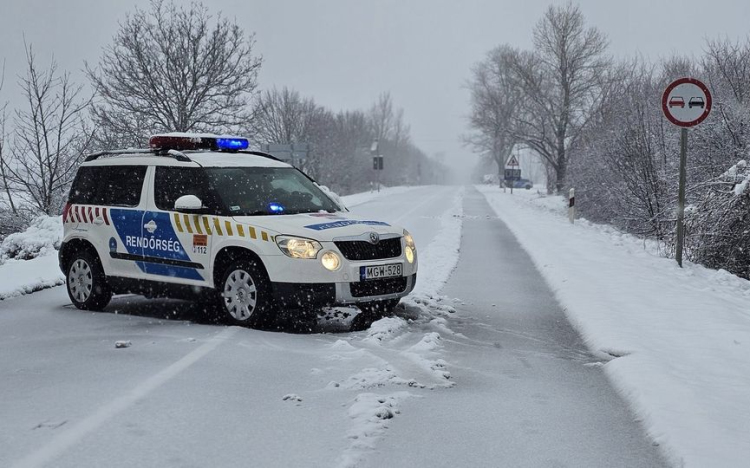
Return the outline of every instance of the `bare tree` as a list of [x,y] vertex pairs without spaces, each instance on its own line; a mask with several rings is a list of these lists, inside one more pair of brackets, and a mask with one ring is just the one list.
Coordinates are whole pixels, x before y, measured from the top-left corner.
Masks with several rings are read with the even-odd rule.
[[471,113],[469,117],[469,123],[474,133],[465,137],[465,141],[478,152],[486,154],[496,163],[501,185],[503,180],[502,173],[508,159],[518,141],[515,125],[519,118],[520,107],[524,98],[523,91],[514,74],[513,66],[517,61],[518,51],[509,46],[505,45],[492,50],[485,59],[474,67],[469,87],[471,94]]
[[254,107],[252,128],[251,132],[258,141],[265,143],[292,143],[305,141],[308,136],[314,115],[319,109],[312,98],[303,98],[298,91],[285,87],[280,90],[274,88],[263,92],[259,95]]
[[[0,106],[0,182],[8,200],[8,204],[11,212],[15,215],[18,213],[13,199],[13,194],[11,190],[11,184],[9,179],[9,175],[6,169],[5,163],[8,159],[6,122],[7,118],[7,101]],[[5,62],[0,73],[0,91],[2,91],[4,85],[5,69]]]
[[49,215],[59,214],[63,198],[78,165],[80,154],[86,150],[91,140],[91,133],[87,131],[84,113],[91,100],[81,97],[82,87],[71,82],[69,73],[59,73],[54,59],[46,70],[41,70],[37,67],[32,47],[26,46],[26,74],[18,81],[28,108],[16,111],[14,122],[15,130],[9,158],[3,160],[3,168],[11,185],[20,191],[23,197],[39,210]]
[[123,145],[142,145],[149,133],[163,131],[232,131],[247,124],[250,117],[249,104],[256,87],[261,58],[254,54],[254,34],[246,35],[239,25],[219,15],[214,19],[202,3],[194,2],[185,7],[161,0],[153,0],[148,11],[138,9],[121,24],[112,44],[105,49],[98,68],[86,66],[87,74],[98,92],[99,100],[91,109],[96,126],[105,128],[111,139],[120,139]]
[[407,142],[409,138],[409,126],[405,123],[403,109],[399,108],[394,109],[392,98],[389,92],[385,92],[378,96],[377,100],[370,109],[369,117],[373,138],[380,141],[390,140],[393,145],[397,147]]
[[595,28],[586,28],[584,15],[578,7],[570,3],[564,6],[550,6],[534,29],[534,52],[518,54],[514,69],[527,97],[524,101],[525,108],[517,127],[519,139],[545,159],[554,170],[556,178],[555,187],[559,193],[565,185],[569,158],[568,149],[575,145],[583,130],[589,123],[609,89],[607,78],[610,62],[604,55],[608,45],[605,35]]

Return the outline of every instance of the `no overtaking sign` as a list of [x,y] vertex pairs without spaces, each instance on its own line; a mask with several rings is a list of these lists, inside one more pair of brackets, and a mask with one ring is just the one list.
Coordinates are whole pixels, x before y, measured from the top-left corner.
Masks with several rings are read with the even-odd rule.
[[683,78],[675,81],[668,86],[665,91],[662,98],[662,108],[665,115],[670,122],[681,127],[691,127],[699,124],[708,117],[712,106],[712,97],[707,87],[701,81],[691,78]]
[[688,142],[688,128],[698,125],[706,119],[710,113],[712,105],[712,99],[711,94],[705,84],[695,78],[681,78],[671,83],[666,89],[662,97],[662,109],[667,119],[672,123],[680,127],[680,162],[676,244],[675,255],[678,263],[682,268],[682,262],[684,238],[684,211],[686,199],[686,166]]

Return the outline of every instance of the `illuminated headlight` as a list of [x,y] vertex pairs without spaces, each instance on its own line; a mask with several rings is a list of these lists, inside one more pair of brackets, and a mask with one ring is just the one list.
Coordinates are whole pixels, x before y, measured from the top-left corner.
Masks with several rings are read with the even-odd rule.
[[406,258],[409,263],[413,263],[415,259],[416,253],[416,247],[413,239],[411,235],[408,231],[404,230],[405,252]]
[[308,259],[312,259],[316,258],[318,253],[323,249],[320,243],[314,240],[302,238],[283,236],[276,236],[276,242],[278,246],[285,255],[293,258]]
[[325,268],[331,271],[335,271],[340,268],[341,262],[339,256],[334,252],[329,251],[323,254],[321,258],[321,262]]

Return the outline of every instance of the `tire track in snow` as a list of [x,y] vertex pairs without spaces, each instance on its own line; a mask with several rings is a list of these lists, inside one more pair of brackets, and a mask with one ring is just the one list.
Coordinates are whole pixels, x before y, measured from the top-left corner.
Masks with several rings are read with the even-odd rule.
[[[412,294],[403,300],[408,315],[416,315],[416,319],[407,321],[400,317],[388,318],[375,322],[366,336],[360,341],[349,342],[347,347],[352,353],[365,351],[369,357],[377,357],[382,364],[377,368],[363,369],[335,387],[348,384],[353,389],[363,379],[361,388],[413,387],[417,390],[423,385],[413,376],[421,377],[423,382],[435,382],[425,388],[450,387],[456,384],[450,378],[446,362],[438,357],[443,352],[440,332],[452,332],[441,317],[455,310],[441,303],[444,298],[437,295],[458,263],[463,217],[463,198],[465,190],[461,188],[454,196],[451,204],[440,217],[442,221],[439,232],[430,243],[417,257],[420,264],[420,283]],[[389,426],[391,419],[400,414],[400,402],[412,397],[423,398],[420,394],[400,390],[379,394],[369,392],[357,394],[348,406],[347,413],[352,422],[347,435],[350,444],[339,457],[336,465],[341,468],[355,467],[372,451]],[[411,215],[444,194],[442,190],[400,216],[396,221]],[[420,333],[410,329],[410,323],[420,327]]]

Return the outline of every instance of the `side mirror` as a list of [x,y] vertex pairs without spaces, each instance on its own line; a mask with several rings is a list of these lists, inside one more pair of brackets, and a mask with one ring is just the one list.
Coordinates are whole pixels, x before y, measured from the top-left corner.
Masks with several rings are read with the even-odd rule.
[[176,200],[174,206],[174,211],[181,212],[190,213],[194,213],[199,214],[205,211],[201,200],[197,196],[193,195],[183,195]]

